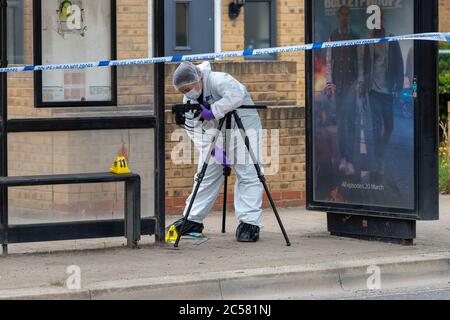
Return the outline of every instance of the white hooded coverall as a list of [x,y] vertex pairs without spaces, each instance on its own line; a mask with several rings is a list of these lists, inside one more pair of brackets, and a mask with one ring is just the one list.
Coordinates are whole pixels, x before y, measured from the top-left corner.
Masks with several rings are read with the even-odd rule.
[[[222,72],[212,72],[210,62],[205,62],[198,66],[202,72],[203,90],[203,99],[209,104],[216,120],[200,122],[200,116],[194,119],[193,113],[186,113],[187,133],[200,153],[197,173],[195,179],[201,170],[207,154],[211,146],[214,132],[218,128],[219,122],[227,114],[243,105],[255,105],[245,87],[230,75]],[[254,164],[249,155],[233,117],[230,146],[228,150],[227,155],[230,160],[236,176],[234,196],[235,214],[239,222],[262,227],[262,197],[264,189],[258,177]],[[189,216],[188,220],[201,223],[212,209],[224,181],[223,166],[212,157]],[[261,166],[261,144],[262,128],[258,112],[254,109],[237,110],[237,113],[242,121],[254,153]],[[225,124],[216,146],[223,149],[223,135],[225,131]],[[192,197],[193,191],[186,201],[185,216]],[[199,103],[184,97],[184,103],[190,102],[194,104]],[[197,184],[194,178],[194,189]]]

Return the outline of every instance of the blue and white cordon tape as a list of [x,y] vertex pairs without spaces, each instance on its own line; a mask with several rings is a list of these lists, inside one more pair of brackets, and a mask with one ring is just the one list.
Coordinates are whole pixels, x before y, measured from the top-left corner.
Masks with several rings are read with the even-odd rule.
[[430,41],[437,41],[450,42],[450,33],[423,33],[416,34],[378,38],[328,42],[324,42],[294,46],[279,47],[262,49],[246,50],[218,53],[214,53],[190,55],[184,55],[154,58],[135,59],[123,60],[89,62],[83,63],[61,64],[34,66],[28,66],[0,68],[0,73],[35,71],[61,70],[66,69],[82,69],[100,67],[123,66],[175,62],[202,60],[209,60],[225,58],[264,55],[280,53],[286,53],[312,50],[352,46],[358,46],[372,44],[413,40]]

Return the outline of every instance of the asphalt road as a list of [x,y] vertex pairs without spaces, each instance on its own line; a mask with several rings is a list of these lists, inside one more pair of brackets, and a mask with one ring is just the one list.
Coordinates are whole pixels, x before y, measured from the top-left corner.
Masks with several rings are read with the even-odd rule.
[[349,300],[450,300],[450,285],[449,287],[436,289],[437,288],[424,288],[412,289],[410,288],[404,291],[377,293],[363,295],[359,295],[354,297],[344,298],[342,299]]

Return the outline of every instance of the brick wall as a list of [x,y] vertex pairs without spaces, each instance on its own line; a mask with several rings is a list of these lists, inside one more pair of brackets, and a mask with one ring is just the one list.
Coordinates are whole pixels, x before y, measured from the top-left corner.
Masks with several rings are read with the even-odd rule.
[[[302,44],[305,42],[304,33],[304,0],[285,0],[283,1],[277,1],[277,22],[278,26],[277,37],[277,46],[285,46]],[[295,61],[297,68],[297,106],[305,106],[305,60],[303,52],[298,52],[296,53],[292,53],[280,55],[278,59],[289,61]]]
[[[228,7],[231,1],[222,0],[222,51],[244,50],[244,22],[245,6],[241,8],[241,14],[235,20],[231,20],[228,15]],[[243,59],[239,58],[234,60],[242,61]]]
[[[226,61],[222,62],[211,62],[213,71],[230,73],[234,77],[245,85],[252,96],[252,98],[260,104],[265,104],[273,106],[278,105],[296,105],[296,96],[297,70],[295,62],[280,61],[258,62],[241,62]],[[166,64],[166,103],[168,108],[175,103],[180,103],[182,100],[182,95],[177,92],[173,87],[172,82],[172,76],[178,64]]]
[[440,27],[440,31],[445,32],[450,32],[450,1],[446,0],[439,0],[439,12],[440,20],[439,18]]

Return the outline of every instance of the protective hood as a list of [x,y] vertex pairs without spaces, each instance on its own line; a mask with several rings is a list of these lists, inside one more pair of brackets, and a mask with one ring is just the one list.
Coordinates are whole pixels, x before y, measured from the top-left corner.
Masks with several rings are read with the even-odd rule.
[[212,70],[211,65],[209,61],[206,61],[196,66],[201,70],[203,77],[204,85],[208,77]]

